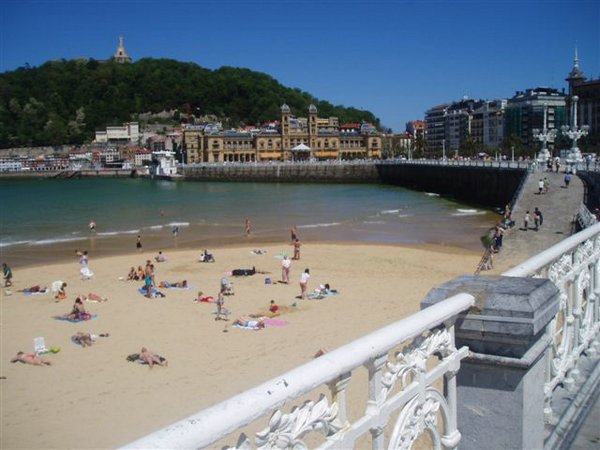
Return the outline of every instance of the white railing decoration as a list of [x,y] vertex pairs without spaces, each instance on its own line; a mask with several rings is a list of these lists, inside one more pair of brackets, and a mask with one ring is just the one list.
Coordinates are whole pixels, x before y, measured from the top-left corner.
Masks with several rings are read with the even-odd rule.
[[[230,449],[309,448],[305,439],[311,439],[311,448],[356,448],[357,441],[370,434],[372,449],[408,449],[423,433],[427,433],[435,449],[456,448],[460,440],[456,419],[457,400],[455,376],[468,349],[455,347],[454,324],[456,317],[474,304],[474,297],[465,293],[456,295],[332,351],[267,382],[129,444],[124,448],[211,448],[218,442],[239,437],[235,446],[223,447]],[[349,384],[356,372],[365,366],[368,371],[368,398],[360,417],[351,421],[347,405],[358,405],[357,395],[353,396]],[[270,415],[269,424],[252,438],[241,432],[242,428]],[[308,400],[284,413],[300,396],[313,395],[327,387],[331,396],[321,394],[317,400]],[[443,393],[438,390],[439,381],[443,382]],[[321,444],[313,445],[314,439],[321,439]]]
[[600,224],[596,224],[564,240],[547,250],[504,273],[503,276],[542,277],[550,279],[559,289],[560,296],[559,311],[546,329],[551,342],[548,352],[546,376],[544,387],[545,405],[544,410],[547,422],[553,421],[552,399],[555,390],[560,384],[569,389],[574,389],[579,373],[577,364],[582,354],[594,354],[599,344],[600,331]]

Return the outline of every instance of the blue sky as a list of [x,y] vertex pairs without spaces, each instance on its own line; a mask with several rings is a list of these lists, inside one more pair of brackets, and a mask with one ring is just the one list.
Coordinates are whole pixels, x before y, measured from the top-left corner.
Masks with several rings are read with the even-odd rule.
[[456,1],[258,0],[178,0],[168,1],[96,0],[44,1],[3,0],[0,10],[0,73],[28,64],[36,66],[53,59],[87,57],[106,59],[115,52],[119,34],[124,36],[126,49],[134,59],[149,57],[191,61],[210,69],[226,66],[244,67],[269,74],[286,86],[299,88],[329,102],[370,110],[395,131],[402,131],[406,121],[422,118],[426,109],[434,105],[467,97],[489,99],[511,97],[515,91],[537,86],[566,87],[564,79],[572,67],[575,45],[579,48],[580,66],[587,77],[600,78],[600,0],[542,1],[525,0],[511,1],[460,0]]

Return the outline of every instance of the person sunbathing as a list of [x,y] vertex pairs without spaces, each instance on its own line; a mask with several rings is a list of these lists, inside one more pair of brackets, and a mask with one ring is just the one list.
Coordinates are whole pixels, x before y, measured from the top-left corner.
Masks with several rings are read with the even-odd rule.
[[31,354],[27,354],[21,351],[20,350],[12,360],[11,358],[11,363],[21,362],[21,363],[39,366],[46,366],[44,365],[50,366],[51,362],[45,360],[35,353]]
[[48,288],[46,286],[42,288],[40,285],[36,285],[31,287],[20,290],[17,292],[28,293],[39,293],[46,292]]
[[175,282],[173,283],[165,281],[161,281],[159,284],[159,287],[164,288],[187,288],[188,286],[187,280],[184,280],[180,282]]
[[79,332],[72,336],[72,340],[83,347],[88,347],[92,345],[96,341],[98,337],[107,337],[110,335],[107,333],[97,335],[89,333]]
[[264,320],[258,318],[254,318],[249,316],[241,316],[233,321],[232,325],[236,325],[247,328],[265,328]]
[[86,297],[86,295],[82,295],[78,296],[83,300],[85,301],[96,302],[103,302],[108,301],[108,297],[103,297],[97,294],[93,293],[88,293]]
[[270,301],[269,312],[273,314],[277,314],[279,310],[279,306],[276,304],[274,300],[272,300]]
[[205,295],[202,291],[199,291],[197,297],[194,301],[194,302],[199,303],[213,303],[214,299],[214,297],[209,295]]
[[252,267],[252,269],[235,269],[231,271],[231,275],[234,276],[250,276],[258,273],[259,274],[268,274],[269,272],[258,270],[257,271],[255,267]]
[[160,366],[167,366],[168,362],[165,358],[150,351],[143,346],[139,354],[139,359],[144,362],[148,364],[151,369],[155,363]]

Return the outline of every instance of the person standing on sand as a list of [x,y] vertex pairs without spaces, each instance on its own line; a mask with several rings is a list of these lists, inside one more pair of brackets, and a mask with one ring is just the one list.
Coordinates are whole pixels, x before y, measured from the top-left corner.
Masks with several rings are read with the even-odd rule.
[[293,244],[294,246],[294,254],[292,259],[297,260],[301,259],[300,258],[300,250],[301,244],[299,240],[299,239],[296,238]]
[[291,260],[289,259],[287,255],[284,255],[282,262],[282,282],[286,284],[289,284],[289,277],[291,264]]
[[308,280],[310,279],[310,272],[308,268],[306,268],[304,272],[302,274],[300,278],[299,284],[301,289],[301,295],[299,296],[304,300],[308,297],[306,296]]
[[217,309],[217,314],[215,318],[215,321],[219,320],[223,320],[227,321],[228,320],[226,314],[226,312],[224,308],[224,294],[225,290],[222,286],[221,288],[216,301]]
[[245,230],[247,237],[251,237],[250,236],[252,232],[252,225],[249,218],[246,218],[245,221]]
[[141,252],[142,251],[142,247],[141,236],[139,235],[137,236],[136,247],[137,251]]
[[2,263],[3,274],[5,285],[5,287],[9,287],[12,286],[12,278],[13,276],[11,268],[5,263]]
[[291,240],[292,246],[298,237],[297,234],[297,230],[295,224],[291,229]]

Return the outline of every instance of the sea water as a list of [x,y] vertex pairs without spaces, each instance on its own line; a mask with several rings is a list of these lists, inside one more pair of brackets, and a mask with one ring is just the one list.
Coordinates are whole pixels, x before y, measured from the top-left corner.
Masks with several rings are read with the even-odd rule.
[[[3,259],[27,255],[25,263],[47,260],[59,248],[93,247],[107,254],[135,249],[136,238],[140,235],[145,248],[193,245],[201,247],[252,241],[277,242],[289,241],[291,227],[296,226],[301,241],[363,241],[396,244],[439,243],[477,250],[481,248],[480,237],[497,221],[497,214],[491,210],[455,202],[432,193],[417,192],[394,186],[370,184],[344,184],[177,182],[124,178],[83,178],[79,179],[0,179],[0,249]],[[245,227],[246,218],[253,224],[250,238],[246,237]],[[91,220],[96,221],[96,232],[91,232],[87,226]],[[175,237],[174,227],[180,232]]]

